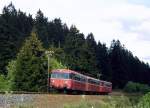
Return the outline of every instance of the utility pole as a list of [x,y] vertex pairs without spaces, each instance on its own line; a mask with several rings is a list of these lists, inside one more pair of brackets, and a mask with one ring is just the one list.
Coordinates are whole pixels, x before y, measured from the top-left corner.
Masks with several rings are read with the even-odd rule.
[[99,73],[97,75],[98,79],[101,79],[99,78],[103,75]]
[[49,78],[50,80],[50,71],[49,73],[50,69],[49,67],[50,63],[50,58],[54,53],[54,51],[46,51],[45,54],[47,55],[48,61],[48,66],[47,75],[48,73],[47,80],[47,91],[49,94],[49,89],[50,83]]

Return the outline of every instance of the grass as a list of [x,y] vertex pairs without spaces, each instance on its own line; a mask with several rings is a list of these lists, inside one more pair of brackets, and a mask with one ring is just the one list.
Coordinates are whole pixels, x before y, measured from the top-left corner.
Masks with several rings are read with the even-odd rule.
[[145,105],[147,104],[144,103],[148,101],[150,102],[149,100],[150,92],[148,96],[143,96],[146,97],[143,101],[141,95],[135,94],[129,94],[113,95],[103,96],[105,95],[96,96],[98,95],[92,96],[94,95],[39,95],[40,97],[35,101],[39,104],[25,105],[21,105],[13,107],[12,108],[46,108],[150,108],[150,104]]
[[22,105],[13,107],[11,108],[35,108],[33,106],[27,105]]
[[[137,108],[137,101],[139,101],[139,100],[136,96],[136,98],[132,96],[132,97],[123,96],[123,95],[121,96],[112,96],[114,97],[109,96],[102,100],[93,101],[83,100],[80,102],[76,104],[66,104],[65,103],[64,108]],[[137,100],[134,100],[135,99]]]

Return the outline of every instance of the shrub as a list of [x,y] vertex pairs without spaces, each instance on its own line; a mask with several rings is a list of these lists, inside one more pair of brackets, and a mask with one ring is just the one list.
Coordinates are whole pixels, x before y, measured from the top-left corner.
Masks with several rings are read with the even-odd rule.
[[132,82],[128,82],[124,88],[124,91],[126,92],[133,93],[131,92],[136,92],[137,91],[136,87],[136,83]]
[[124,88],[124,91],[129,93],[133,93],[137,92],[142,93],[146,93],[150,91],[150,87],[148,85],[144,84],[137,83],[133,82],[129,81],[131,82],[128,82]]
[[115,97],[108,96],[108,98],[104,98],[107,100],[96,100],[90,101],[84,98],[85,99],[83,99],[79,102],[75,104],[70,104],[72,103],[68,104],[70,103],[65,104],[63,108],[135,108],[133,107],[132,107],[132,103],[130,101],[128,97],[121,95],[123,96]]
[[148,93],[142,97],[139,103],[137,108],[150,108],[150,92]]
[[138,82],[136,87],[138,92],[146,93],[150,92],[150,87],[148,85],[144,84],[138,84]]
[[9,83],[4,75],[0,75],[0,92],[4,92],[9,90]]
[[51,69],[55,69],[68,68],[60,62],[55,58],[50,58],[50,67]]

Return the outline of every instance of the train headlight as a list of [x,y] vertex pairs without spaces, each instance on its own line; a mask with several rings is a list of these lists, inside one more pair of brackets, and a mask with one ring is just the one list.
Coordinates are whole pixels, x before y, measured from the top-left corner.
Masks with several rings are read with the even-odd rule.
[[53,83],[56,81],[52,80],[52,84]]
[[68,90],[70,87],[70,85],[68,81],[64,81],[64,88],[65,86]]
[[68,81],[63,82],[66,84],[68,84]]

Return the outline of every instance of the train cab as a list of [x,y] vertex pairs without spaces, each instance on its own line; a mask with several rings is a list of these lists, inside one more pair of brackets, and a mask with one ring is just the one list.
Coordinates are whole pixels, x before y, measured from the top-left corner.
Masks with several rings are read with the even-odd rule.
[[63,89],[67,88],[65,89],[70,89],[71,87],[71,82],[72,84],[71,79],[71,73],[69,71],[59,70],[53,70],[51,74],[50,81],[50,87],[52,88]]

